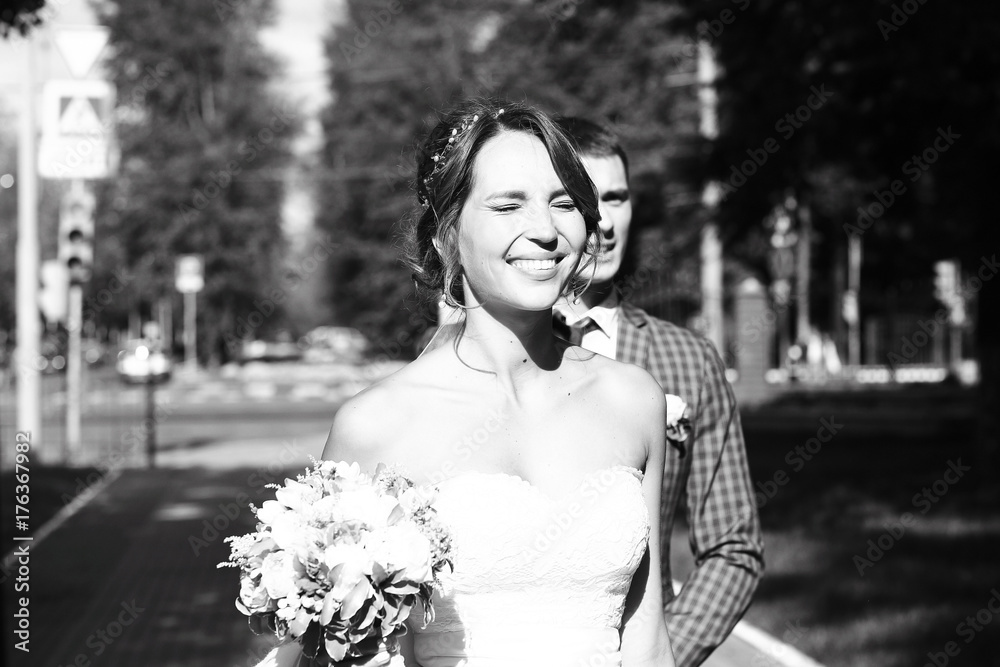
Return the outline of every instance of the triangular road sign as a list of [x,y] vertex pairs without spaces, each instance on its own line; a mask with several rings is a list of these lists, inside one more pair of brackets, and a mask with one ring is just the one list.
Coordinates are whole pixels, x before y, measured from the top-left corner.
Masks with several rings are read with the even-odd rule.
[[54,40],[56,46],[74,77],[81,78],[86,77],[100,56],[109,39],[109,32],[106,27],[94,25],[57,28],[55,29]]
[[101,134],[102,130],[101,122],[94,105],[94,100],[81,96],[69,98],[68,103],[60,115],[58,128],[61,135],[84,135]]

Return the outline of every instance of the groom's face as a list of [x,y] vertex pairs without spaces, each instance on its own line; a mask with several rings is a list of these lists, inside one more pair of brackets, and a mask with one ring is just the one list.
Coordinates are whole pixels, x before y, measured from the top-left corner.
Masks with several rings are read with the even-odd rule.
[[596,265],[593,280],[594,285],[611,283],[621,266],[625,253],[631,223],[632,211],[628,181],[624,164],[619,156],[593,156],[583,155],[582,160],[598,191],[601,219],[599,225],[601,249]]

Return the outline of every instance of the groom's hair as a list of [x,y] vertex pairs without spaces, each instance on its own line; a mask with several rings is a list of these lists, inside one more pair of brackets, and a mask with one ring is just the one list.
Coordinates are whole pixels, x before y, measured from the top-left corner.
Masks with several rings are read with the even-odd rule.
[[622,161],[627,179],[629,175],[629,167],[627,155],[621,145],[618,136],[608,127],[581,117],[556,117],[555,123],[574,143],[577,150],[582,156],[603,157],[619,157]]

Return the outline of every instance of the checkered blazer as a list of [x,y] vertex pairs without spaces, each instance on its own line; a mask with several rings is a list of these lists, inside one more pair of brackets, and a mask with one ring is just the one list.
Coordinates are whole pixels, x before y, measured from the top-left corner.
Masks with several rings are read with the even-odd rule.
[[[661,539],[666,620],[678,667],[691,667],[701,664],[727,636],[747,608],[763,568],[763,548],[758,515],[751,487],[742,429],[732,389],[725,377],[723,364],[711,343],[687,330],[651,316],[641,309],[623,302],[620,314],[616,358],[645,368],[657,379],[665,393],[679,395],[691,409],[692,432],[682,447],[672,443],[667,448],[663,486]],[[670,538],[678,509],[684,500],[691,547],[697,567],[683,583],[681,594],[675,596],[671,587]]]

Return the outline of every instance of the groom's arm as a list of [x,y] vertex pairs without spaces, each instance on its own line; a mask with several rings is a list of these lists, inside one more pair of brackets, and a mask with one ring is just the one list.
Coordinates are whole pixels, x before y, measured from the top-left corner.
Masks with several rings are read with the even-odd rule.
[[682,592],[666,604],[666,618],[678,667],[692,667],[701,664],[728,635],[748,606],[763,568],[763,549],[758,515],[752,491],[742,430],[733,391],[725,377],[722,361],[708,340],[698,339],[704,367],[697,413],[694,417],[691,469],[686,488],[689,536],[696,567],[683,583]]

